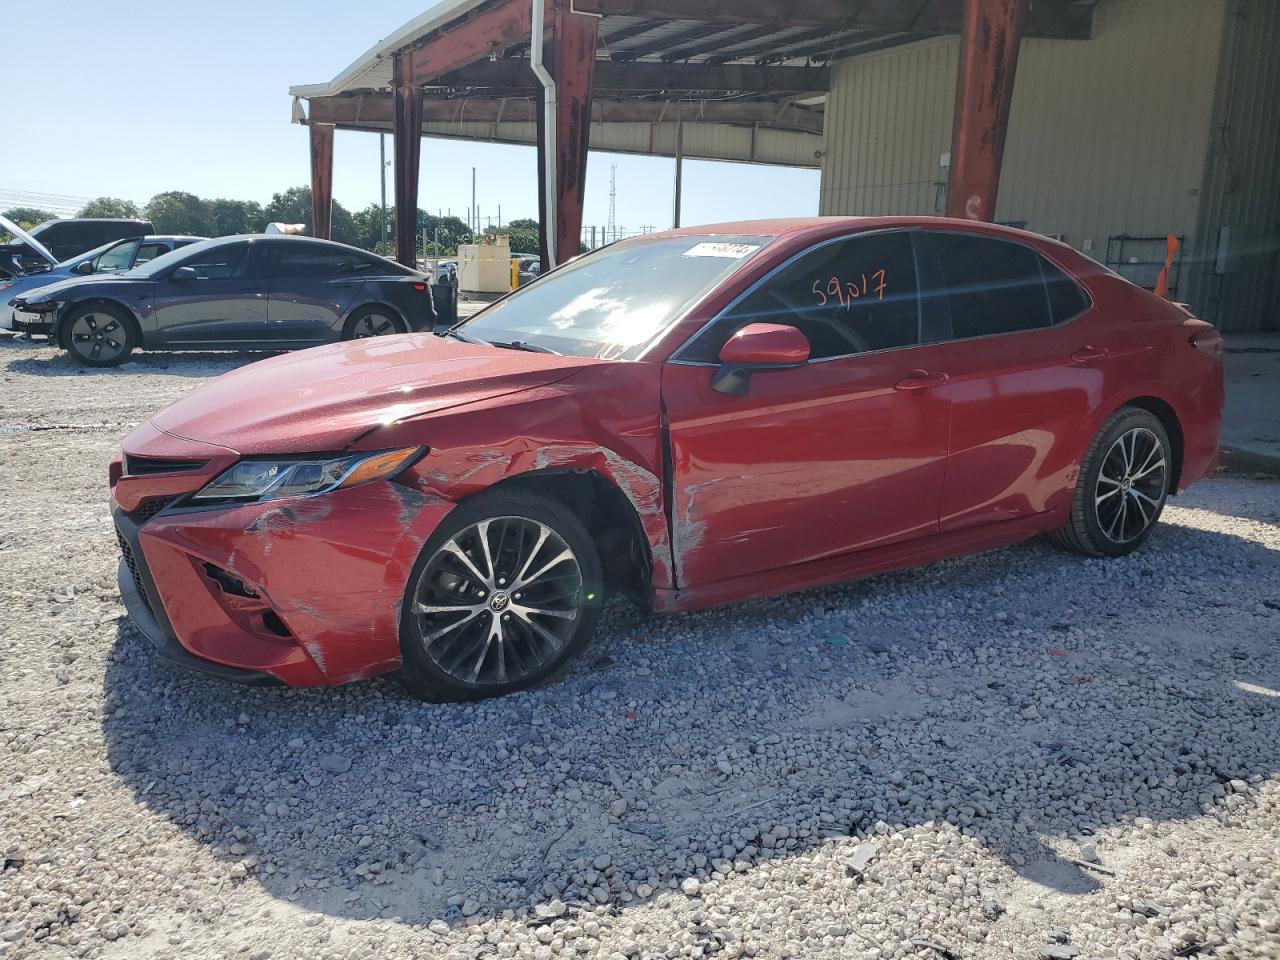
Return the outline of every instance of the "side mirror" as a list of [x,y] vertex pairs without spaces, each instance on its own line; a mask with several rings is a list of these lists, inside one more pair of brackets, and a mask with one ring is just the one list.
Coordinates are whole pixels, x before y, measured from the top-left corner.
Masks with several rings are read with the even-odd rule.
[[175,282],[184,283],[195,282],[198,278],[197,273],[193,267],[187,266],[180,266],[174,270],[170,275],[170,279]]
[[747,392],[752,371],[788,368],[804,364],[810,356],[810,345],[806,336],[796,327],[784,324],[752,323],[742,328],[729,338],[719,353],[720,367],[711,381],[712,388],[727,395],[740,396]]
[[94,273],[94,265],[92,260],[88,260],[80,263],[71,269],[73,273],[81,275],[89,275]]

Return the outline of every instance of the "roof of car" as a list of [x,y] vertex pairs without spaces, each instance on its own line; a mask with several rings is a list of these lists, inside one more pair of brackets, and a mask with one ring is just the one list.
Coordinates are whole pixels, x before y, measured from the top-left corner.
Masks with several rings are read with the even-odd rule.
[[1034,237],[1039,240],[1045,240],[1043,236],[1012,227],[980,221],[955,218],[919,216],[821,216],[814,217],[750,220],[684,227],[646,236],[691,236],[714,235],[769,236],[777,238],[803,236],[818,237],[846,232],[851,229],[879,229],[892,227],[943,228],[959,228],[964,230],[1014,238]]

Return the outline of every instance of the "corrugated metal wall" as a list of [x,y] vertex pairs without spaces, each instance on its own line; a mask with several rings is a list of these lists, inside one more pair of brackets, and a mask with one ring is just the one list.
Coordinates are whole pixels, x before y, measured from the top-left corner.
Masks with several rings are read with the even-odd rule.
[[[1201,219],[1203,227],[1191,252],[1194,264],[1189,277],[1188,296],[1202,314],[1227,331],[1280,330],[1280,4],[1273,0],[1233,0],[1226,28],[1202,198]],[[1218,247],[1222,228],[1228,230],[1221,260]]]
[[[1210,148],[1225,34],[1228,0],[1102,0],[1095,11],[1093,38],[1087,41],[1025,40],[1021,49],[997,210],[999,221],[1024,222],[1030,230],[1057,235],[1104,261],[1109,236],[1186,236],[1188,260],[1216,242],[1218,222],[1227,222],[1244,237],[1242,248],[1264,242],[1268,222],[1274,234],[1280,200],[1277,167],[1280,90],[1280,1],[1242,0],[1251,17],[1240,33],[1231,142],[1234,176],[1227,176],[1219,140]],[[949,151],[960,41],[948,37],[836,64],[828,102],[820,209],[823,214],[933,214],[943,212],[946,172],[940,158]],[[1177,293],[1228,329],[1259,329],[1269,322],[1257,315],[1269,308],[1274,325],[1276,291],[1268,303],[1268,271],[1264,255],[1237,260],[1238,284],[1208,280],[1189,263]],[[1197,230],[1204,206],[1213,241]],[[1216,157],[1214,178],[1205,180],[1206,156]]]

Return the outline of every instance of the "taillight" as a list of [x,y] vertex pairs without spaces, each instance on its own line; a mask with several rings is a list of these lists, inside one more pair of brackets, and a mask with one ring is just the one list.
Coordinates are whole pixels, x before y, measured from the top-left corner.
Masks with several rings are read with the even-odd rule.
[[1215,358],[1221,358],[1223,351],[1223,339],[1220,332],[1215,328],[1209,328],[1198,331],[1190,337],[1190,342],[1193,347]]
[[418,282],[414,282],[412,286],[415,291],[420,292],[425,292],[427,289],[427,284]]

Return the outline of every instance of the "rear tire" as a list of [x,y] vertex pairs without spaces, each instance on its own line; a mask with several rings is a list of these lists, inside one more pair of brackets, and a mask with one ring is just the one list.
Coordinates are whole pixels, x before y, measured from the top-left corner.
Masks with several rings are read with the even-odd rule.
[[1105,422],[1085,455],[1072,499],[1070,516],[1063,528],[1050,534],[1050,540],[1061,548],[1094,557],[1117,557],[1127,555],[1142,545],[1152,533],[1167,499],[1172,471],[1172,448],[1164,426],[1151,412],[1135,407],[1122,407]]
[[396,313],[389,308],[378,305],[368,305],[357,309],[351,314],[344,325],[343,340],[361,339],[407,332],[403,322]]
[[126,361],[139,343],[133,319],[120,306],[87,304],[72,308],[63,320],[64,340],[68,353],[79,363],[93,367],[114,367]]
[[560,503],[534,494],[498,492],[479,496],[453,510],[427,541],[410,576],[400,615],[401,680],[413,695],[432,702],[478,700],[543,685],[562,677],[593,636],[600,610],[604,584],[596,546],[582,523]]

